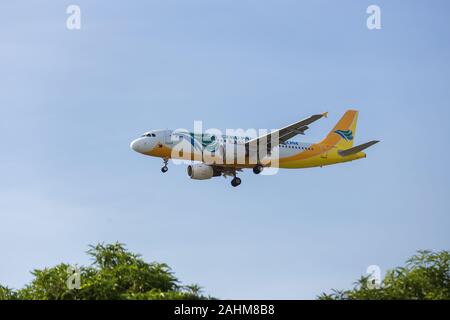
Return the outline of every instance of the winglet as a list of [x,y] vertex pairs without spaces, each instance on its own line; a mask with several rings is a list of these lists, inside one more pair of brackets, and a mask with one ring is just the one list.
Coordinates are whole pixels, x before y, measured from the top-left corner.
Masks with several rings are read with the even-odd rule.
[[328,112],[326,112],[322,114],[323,117],[328,118]]

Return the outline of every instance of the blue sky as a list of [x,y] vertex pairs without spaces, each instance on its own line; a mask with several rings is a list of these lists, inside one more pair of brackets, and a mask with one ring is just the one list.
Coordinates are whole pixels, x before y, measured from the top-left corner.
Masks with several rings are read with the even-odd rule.
[[[167,262],[184,283],[199,283],[207,294],[222,298],[310,299],[332,288],[347,288],[374,263],[383,271],[401,264],[418,249],[449,250],[450,240],[448,146],[450,111],[450,26],[448,1],[263,1],[136,1],[3,1],[0,5],[0,126],[2,149],[0,161],[0,283],[18,289],[31,279],[30,270],[63,262],[89,264],[85,252],[89,243],[121,241],[150,261]],[[330,111],[330,117],[313,124],[304,139],[312,142],[323,138],[347,108],[360,109],[356,143],[377,139],[383,141],[369,150],[367,159],[331,167],[279,172],[276,176],[255,176],[250,172],[242,174],[243,184],[233,189],[223,177],[207,181],[190,181],[183,166],[171,166],[168,174],[160,174],[161,160],[142,156],[129,150],[129,142],[144,131],[159,128],[192,128],[194,120],[202,120],[207,128],[276,128],[318,112]],[[382,30],[370,32],[366,27],[366,7],[374,2],[382,9]],[[77,3],[82,11],[82,29],[76,32],[65,29],[67,5]]]

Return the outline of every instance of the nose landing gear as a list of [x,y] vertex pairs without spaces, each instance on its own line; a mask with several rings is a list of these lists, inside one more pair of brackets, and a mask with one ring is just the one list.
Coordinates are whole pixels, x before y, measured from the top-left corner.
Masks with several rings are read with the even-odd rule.
[[168,165],[167,167],[168,163],[168,159],[164,159],[164,165],[161,169],[162,172],[165,173],[168,171]]

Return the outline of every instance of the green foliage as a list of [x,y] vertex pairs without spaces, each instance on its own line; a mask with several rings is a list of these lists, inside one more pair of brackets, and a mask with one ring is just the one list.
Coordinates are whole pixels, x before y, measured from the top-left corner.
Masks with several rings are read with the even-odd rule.
[[[22,289],[16,290],[0,285],[0,300],[15,300],[19,299],[36,300],[74,299],[81,300],[131,299],[136,300],[212,299],[201,294],[201,287],[194,285],[182,286],[167,264],[157,262],[147,263],[139,255],[129,252],[122,243],[91,246],[87,253],[92,258],[93,262],[91,266],[78,266],[81,281],[79,289],[70,289],[66,282],[71,275],[69,264],[62,263],[56,266],[32,271],[33,280]],[[450,253],[446,251],[435,252],[427,251],[418,251],[418,253],[409,259],[403,267],[398,267],[387,272],[379,288],[372,288],[369,284],[369,277],[362,277],[355,283],[355,287],[350,290],[334,290],[329,294],[324,293],[318,297],[323,300],[403,299],[450,299]]]
[[91,246],[87,253],[92,257],[93,265],[86,267],[79,267],[80,281],[80,289],[70,289],[66,280],[72,275],[69,270],[70,265],[62,263],[54,267],[41,270],[34,270],[32,273],[34,277],[32,281],[22,289],[15,291],[6,287],[0,286],[0,299],[54,300],[61,299],[94,300],[117,299],[134,299],[138,300],[161,299],[208,299],[201,295],[201,288],[196,285],[186,286],[181,286],[171,270],[165,263],[147,263],[138,255],[127,251],[122,243]]
[[17,295],[15,291],[7,287],[0,285],[0,300],[15,300],[17,299]]
[[450,251],[445,251],[435,252],[424,250],[418,252],[406,262],[405,267],[398,267],[387,272],[379,288],[370,288],[369,283],[369,277],[362,277],[356,282],[355,287],[351,290],[332,290],[332,294],[321,294],[318,299],[327,300],[356,300],[375,299],[379,300],[398,299],[404,300],[408,299],[421,300],[433,300],[450,299]]

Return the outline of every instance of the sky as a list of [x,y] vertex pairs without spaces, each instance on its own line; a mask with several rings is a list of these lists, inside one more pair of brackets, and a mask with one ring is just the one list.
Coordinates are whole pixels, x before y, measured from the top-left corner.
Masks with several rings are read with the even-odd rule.
[[[372,265],[378,265],[382,272],[400,265],[418,249],[450,250],[448,139],[450,135],[450,41],[449,2],[445,0],[423,1],[345,0],[341,1],[241,0],[88,1],[18,1],[0,2],[0,129],[2,148],[0,160],[0,283],[18,289],[33,278],[29,271],[63,262],[86,265],[92,263],[85,253],[89,244],[123,242],[131,251],[141,253],[146,261],[167,262],[183,284],[199,283],[206,294],[225,299],[311,299],[334,288],[349,288]],[[232,189],[229,179],[189,180],[185,166],[169,164],[169,173],[161,174],[162,160],[133,153],[129,142],[147,130],[163,128],[193,128],[194,121],[201,120],[205,128],[278,128],[316,113],[329,112],[329,118],[316,121],[301,139],[308,142],[320,141],[350,107],[360,111],[355,144],[377,139],[382,142],[367,150],[367,159],[322,168],[282,170],[275,176],[256,176],[250,171],[241,174],[242,185]],[[66,7],[76,3],[81,9],[81,30],[66,29]],[[368,30],[366,8],[373,3],[381,8],[381,30]]]

